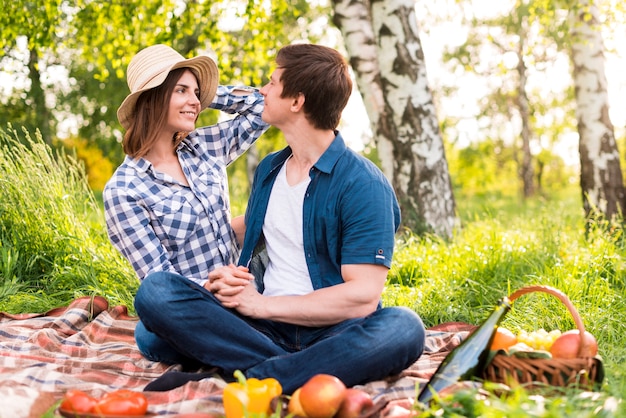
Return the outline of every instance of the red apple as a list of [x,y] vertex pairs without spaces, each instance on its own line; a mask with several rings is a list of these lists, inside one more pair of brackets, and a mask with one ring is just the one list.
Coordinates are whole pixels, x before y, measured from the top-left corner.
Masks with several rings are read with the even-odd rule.
[[374,406],[373,400],[369,394],[363,390],[352,388],[348,388],[345,392],[344,398],[334,418],[354,418],[358,417]]
[[300,388],[299,399],[303,410],[308,418],[332,418],[337,412],[344,398],[346,390],[345,384],[341,380],[334,376],[327,374],[317,374],[310,379]]
[[580,351],[580,347],[581,339],[579,329],[565,331],[555,340],[550,349],[551,354],[555,358],[559,358],[570,359],[582,357],[594,357],[598,352],[598,345],[594,336],[586,330],[584,334],[584,343],[582,351]]

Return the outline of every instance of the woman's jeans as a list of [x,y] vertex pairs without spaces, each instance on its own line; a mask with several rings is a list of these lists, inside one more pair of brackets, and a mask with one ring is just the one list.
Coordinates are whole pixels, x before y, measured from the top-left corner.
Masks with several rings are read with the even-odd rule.
[[225,376],[232,376],[235,370],[241,370],[247,378],[275,378],[282,384],[284,394],[290,394],[315,374],[326,373],[338,377],[349,387],[397,374],[409,366],[422,354],[425,340],[425,330],[420,317],[408,308],[398,307],[381,308],[365,318],[351,319],[328,327],[307,327],[272,321],[247,318],[222,305],[208,290],[178,274],[158,271],[143,279],[135,299],[135,308],[141,320],[135,334],[138,347],[147,358],[172,364],[199,364],[222,369]]

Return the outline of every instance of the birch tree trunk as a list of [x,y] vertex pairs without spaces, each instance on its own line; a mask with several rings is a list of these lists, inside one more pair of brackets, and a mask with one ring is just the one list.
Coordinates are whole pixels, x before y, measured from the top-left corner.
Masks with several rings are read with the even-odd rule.
[[518,48],[516,52],[518,60],[517,71],[519,78],[517,102],[521,120],[522,160],[520,170],[520,175],[523,185],[523,194],[526,199],[533,196],[535,192],[534,183],[534,168],[532,162],[533,161],[530,146],[531,135],[529,101],[526,91],[527,85],[527,69],[524,60],[524,51],[526,35],[525,19],[523,16],[520,20],[520,25],[523,29],[523,36],[519,37]]
[[356,78],[370,121],[383,172],[391,180],[401,205],[404,226],[418,233],[428,230],[449,239],[458,221],[455,214],[455,203],[441,134],[439,128],[432,96],[427,83],[424,55],[419,38],[413,0],[377,0],[371,1],[333,0],[334,23],[341,30]]
[[581,168],[581,175],[580,179],[584,211],[587,217],[599,215],[611,220],[616,215],[625,213],[625,193],[618,150],[613,127],[608,114],[608,103],[607,82],[604,66],[604,45],[598,22],[598,10],[594,4],[586,4],[585,7],[575,7],[570,15],[572,40],[571,54],[573,65],[573,74],[577,107],[576,114],[579,136],[579,148]]
[[31,87],[29,95],[31,102],[31,106],[34,110],[32,117],[33,124],[40,132],[44,141],[51,146],[52,142],[52,136],[51,119],[50,112],[47,107],[45,101],[45,94],[42,85],[41,75],[39,71],[39,51],[35,48],[29,48],[29,59],[28,64],[29,74],[29,78],[31,82]]

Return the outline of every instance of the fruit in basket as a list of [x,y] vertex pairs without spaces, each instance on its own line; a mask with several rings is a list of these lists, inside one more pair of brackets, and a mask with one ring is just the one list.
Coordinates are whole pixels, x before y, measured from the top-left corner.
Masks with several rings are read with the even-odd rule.
[[554,342],[561,334],[560,330],[554,330],[547,332],[544,328],[530,332],[522,331],[517,335],[518,341],[524,343],[532,348],[536,350],[542,350],[549,351],[551,347]]
[[514,333],[506,328],[502,327],[497,327],[496,332],[492,341],[490,348],[492,350],[501,350],[499,349],[507,350],[518,342],[517,338]]
[[525,343],[521,342],[519,342],[515,344],[511,346],[510,346],[508,350],[510,354],[517,352],[523,351],[525,352],[534,351],[534,349]]
[[362,390],[353,388],[346,389],[344,398],[334,418],[357,418],[365,413],[374,406],[373,400],[369,394]]
[[308,418],[331,418],[336,414],[345,396],[346,386],[341,380],[334,376],[327,374],[317,374],[312,377],[300,388],[299,399],[303,410]]
[[553,357],[558,358],[571,359],[581,357],[593,357],[597,355],[598,351],[598,345],[594,336],[586,330],[583,336],[585,343],[581,352],[579,352],[581,341],[580,333],[578,329],[574,329],[563,333],[555,340],[550,349],[550,351]]
[[545,350],[535,349],[522,342],[520,342],[508,348],[508,354],[515,357],[519,358],[534,359],[549,359],[553,357],[549,352]]

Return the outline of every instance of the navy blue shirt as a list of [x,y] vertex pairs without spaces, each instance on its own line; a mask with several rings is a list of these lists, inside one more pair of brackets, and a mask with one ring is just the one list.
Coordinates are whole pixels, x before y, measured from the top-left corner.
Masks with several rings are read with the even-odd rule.
[[[342,283],[341,266],[347,264],[373,264],[391,266],[396,232],[400,223],[400,210],[393,188],[378,167],[346,146],[341,136],[338,132],[334,140],[310,171],[310,183],[305,194],[303,208],[303,241],[306,260],[313,287],[317,289]],[[257,168],[246,212],[246,233],[239,264],[248,266],[256,249],[263,245],[262,228],[272,187],[280,168],[291,154],[292,150],[288,147],[264,158]]]

